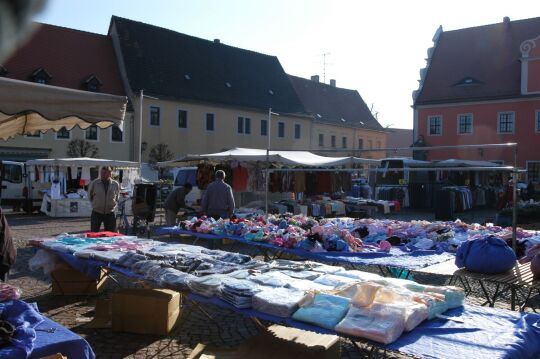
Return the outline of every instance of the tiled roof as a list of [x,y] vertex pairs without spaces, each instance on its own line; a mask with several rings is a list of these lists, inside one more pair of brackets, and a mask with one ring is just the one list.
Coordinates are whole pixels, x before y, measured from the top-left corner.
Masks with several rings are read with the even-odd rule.
[[423,87],[416,100],[414,105],[430,104],[450,102],[486,100],[520,97],[521,75],[520,46],[523,41],[534,38],[540,35],[540,17],[523,20],[512,21],[452,31],[442,32],[433,53],[430,66],[425,77]]
[[190,36],[167,29],[139,22],[113,16],[110,26],[116,28],[130,86],[133,91],[143,90],[160,98],[183,99],[265,110],[270,107],[275,111],[294,114],[306,114],[277,57],[229,46],[219,42],[206,40]]
[[304,107],[313,117],[315,121],[325,123],[349,127],[360,128],[375,130],[384,130],[380,124],[374,117],[358,92],[353,90],[336,87],[315,81],[289,75],[290,80]]
[[22,80],[30,80],[33,73],[40,68],[44,69],[51,77],[49,84],[62,87],[85,90],[84,83],[91,75],[96,76],[102,84],[100,92],[118,95],[125,95],[111,38],[108,36],[45,24],[41,24],[32,37],[7,60],[3,65],[7,72],[7,77]]

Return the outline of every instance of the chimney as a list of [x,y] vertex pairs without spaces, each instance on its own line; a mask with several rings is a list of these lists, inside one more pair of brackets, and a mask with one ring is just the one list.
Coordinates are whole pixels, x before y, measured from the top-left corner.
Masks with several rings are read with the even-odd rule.
[[312,81],[319,82],[319,75],[312,75],[311,78]]
[[216,39],[218,38],[214,39],[214,43],[216,44],[220,44],[220,39]]
[[335,87],[336,87],[336,80],[334,79],[330,79],[330,86]]
[[503,19],[503,23],[508,24],[509,24],[511,20],[510,19],[508,16],[505,16]]

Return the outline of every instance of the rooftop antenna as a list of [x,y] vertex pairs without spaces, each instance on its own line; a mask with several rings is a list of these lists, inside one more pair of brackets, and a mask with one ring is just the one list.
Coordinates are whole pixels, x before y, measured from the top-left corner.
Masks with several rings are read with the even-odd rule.
[[326,79],[325,81],[326,75],[326,66],[331,64],[326,62],[326,57],[330,55],[330,53],[328,52],[322,54],[323,58],[323,83],[326,83]]

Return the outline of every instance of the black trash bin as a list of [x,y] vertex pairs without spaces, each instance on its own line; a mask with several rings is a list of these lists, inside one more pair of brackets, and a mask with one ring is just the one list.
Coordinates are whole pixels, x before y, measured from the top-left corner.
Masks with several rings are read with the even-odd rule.
[[435,220],[448,221],[455,220],[455,194],[453,191],[446,189],[441,189],[436,192],[435,211]]

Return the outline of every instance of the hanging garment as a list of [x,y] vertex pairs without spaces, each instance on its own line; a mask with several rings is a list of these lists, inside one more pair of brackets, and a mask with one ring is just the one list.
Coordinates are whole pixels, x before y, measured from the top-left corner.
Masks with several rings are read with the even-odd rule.
[[16,259],[17,253],[16,247],[14,245],[10,227],[5,216],[0,207],[0,222],[1,226],[0,231],[0,278],[3,282],[7,279],[7,275],[10,269],[14,264]]
[[326,172],[319,172],[317,175],[317,192],[320,193],[330,193],[331,191],[330,178],[330,173]]
[[232,185],[233,190],[237,192],[244,192],[248,190],[248,169],[239,165],[232,169],[233,176]]
[[298,193],[301,192],[305,192],[306,190],[306,179],[305,172],[294,172],[294,192]]
[[214,177],[214,169],[212,165],[206,164],[200,164],[196,167],[198,167],[197,172],[197,185],[199,189],[204,190],[206,189],[209,183],[213,181]]

